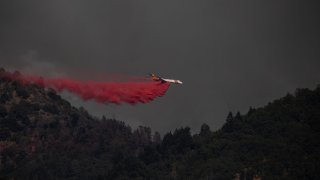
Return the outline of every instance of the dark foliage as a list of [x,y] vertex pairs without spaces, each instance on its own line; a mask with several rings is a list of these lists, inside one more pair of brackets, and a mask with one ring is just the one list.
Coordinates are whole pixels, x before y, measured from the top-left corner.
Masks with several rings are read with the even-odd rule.
[[231,112],[227,117],[224,126],[216,132],[212,132],[207,124],[202,125],[199,134],[192,135],[189,127],[180,128],[164,135],[162,141],[159,133],[152,134],[150,128],[140,127],[133,131],[125,123],[112,119],[98,119],[91,116],[82,108],[78,109],[71,107],[69,103],[62,99],[54,91],[31,85],[26,86],[1,78],[0,93],[0,179],[219,179],[282,179],[320,179],[320,87],[314,90],[304,89],[298,89],[294,95],[290,94],[261,108],[250,108],[247,114],[236,113],[235,117]]

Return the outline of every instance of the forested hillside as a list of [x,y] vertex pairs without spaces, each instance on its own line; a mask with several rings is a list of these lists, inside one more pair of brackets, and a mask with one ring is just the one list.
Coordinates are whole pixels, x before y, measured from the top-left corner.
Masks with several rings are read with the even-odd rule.
[[152,133],[149,127],[140,127],[134,130],[122,122],[113,119],[99,118],[93,117],[83,108],[78,109],[73,107],[51,89],[44,89],[35,85],[23,85],[19,82],[11,80],[1,75],[2,69],[0,75],[0,179],[125,179],[213,179],[222,180],[227,179],[291,179],[320,179],[320,86],[314,90],[304,89],[297,89],[294,95],[290,94],[261,108],[250,108],[248,112],[244,114],[236,113],[227,115],[226,122],[220,130],[212,132],[207,124],[203,124],[198,134],[191,135],[189,127],[178,128],[173,132],[166,133],[161,137],[159,133]]

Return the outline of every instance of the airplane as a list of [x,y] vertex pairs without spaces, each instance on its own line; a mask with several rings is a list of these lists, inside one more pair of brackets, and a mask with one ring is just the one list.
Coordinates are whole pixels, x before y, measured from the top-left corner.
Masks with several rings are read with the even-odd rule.
[[168,83],[179,84],[183,84],[183,82],[179,80],[167,79],[161,77],[151,73],[150,75],[149,73],[149,75],[153,81],[161,81],[163,83],[167,82]]

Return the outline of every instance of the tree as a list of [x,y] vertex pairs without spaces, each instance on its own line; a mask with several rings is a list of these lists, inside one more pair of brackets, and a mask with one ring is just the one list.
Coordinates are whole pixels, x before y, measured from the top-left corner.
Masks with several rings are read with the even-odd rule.
[[156,144],[160,144],[161,142],[161,137],[160,133],[156,131],[153,136],[153,142]]
[[7,114],[6,108],[4,106],[0,105],[0,117],[5,117]]
[[234,119],[239,120],[243,119],[242,118],[240,112],[237,112],[235,117],[234,118]]
[[137,141],[138,143],[138,145],[145,145],[150,143],[151,141],[151,128],[147,127],[139,126],[138,129],[135,130],[133,134],[133,135]]
[[228,123],[232,122],[234,118],[232,112],[229,112],[228,116],[227,117],[226,122]]
[[205,122],[204,124],[202,124],[200,132],[200,136],[207,136],[211,134],[211,131],[209,125],[208,126]]

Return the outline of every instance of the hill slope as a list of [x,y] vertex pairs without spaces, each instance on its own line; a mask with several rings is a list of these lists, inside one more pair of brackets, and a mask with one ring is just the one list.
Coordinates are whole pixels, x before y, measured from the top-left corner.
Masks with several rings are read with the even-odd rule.
[[298,89],[294,95],[288,95],[261,108],[256,109],[250,108],[249,112],[243,115],[239,113],[235,115],[229,114],[223,127],[215,132],[210,131],[210,126],[203,124],[199,134],[191,135],[189,127],[177,129],[173,132],[165,134],[162,141],[158,132],[152,135],[150,128],[140,127],[134,131],[122,122],[111,119],[99,119],[91,116],[82,108],[78,109],[73,107],[59,96],[52,90],[47,90],[35,85],[29,85],[25,86],[18,82],[7,79],[0,74],[0,179],[147,179],[230,179],[234,178],[243,179],[320,179],[320,149],[319,145],[320,137],[320,87],[314,90]]
[[[0,179],[4,178],[15,177],[19,179],[58,179],[69,178],[82,179],[104,177],[104,176],[113,177],[118,176],[117,163],[128,158],[135,157],[134,154],[138,147],[133,138],[135,137],[128,126],[121,122],[114,120],[107,120],[104,118],[100,120],[89,115],[83,108],[77,109],[73,107],[59,96],[52,90],[46,90],[35,85],[22,86],[19,82],[2,77],[0,80],[0,156]],[[131,173],[130,169],[125,173]]]

